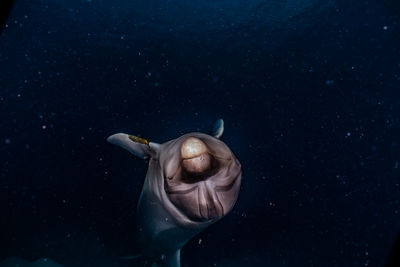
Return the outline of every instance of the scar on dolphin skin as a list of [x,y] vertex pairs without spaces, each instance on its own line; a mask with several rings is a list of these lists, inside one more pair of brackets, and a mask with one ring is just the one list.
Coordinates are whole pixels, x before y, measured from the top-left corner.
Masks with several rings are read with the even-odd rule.
[[143,138],[122,133],[114,134],[107,139],[110,143],[120,146],[138,157],[149,160],[149,166],[139,200],[137,208],[137,238],[142,250],[142,257],[149,263],[155,263],[161,267],[180,267],[180,251],[187,242],[204,229],[222,218],[231,211],[238,197],[241,182],[242,172],[241,164],[226,144],[220,140],[224,131],[224,121],[220,118],[215,124],[212,135],[196,132],[186,134],[161,144],[149,141]]
[[145,139],[135,136],[131,135],[128,135],[128,138],[134,142],[135,142],[147,145],[148,147],[149,145],[149,141]]

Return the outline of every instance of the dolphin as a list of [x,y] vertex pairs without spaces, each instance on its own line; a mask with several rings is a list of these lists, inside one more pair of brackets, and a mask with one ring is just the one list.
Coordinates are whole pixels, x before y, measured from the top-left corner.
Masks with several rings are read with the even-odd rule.
[[106,141],[123,148],[142,159],[149,159],[148,169],[137,207],[137,235],[139,244],[143,251],[141,255],[153,266],[180,267],[180,252],[183,246],[197,234],[229,213],[232,209],[238,197],[241,182],[242,172],[241,164],[226,144],[220,140],[224,130],[224,121],[220,118],[215,124],[213,135],[196,132],[185,134],[177,138],[161,144],[149,141],[129,134],[119,133],[110,136]]

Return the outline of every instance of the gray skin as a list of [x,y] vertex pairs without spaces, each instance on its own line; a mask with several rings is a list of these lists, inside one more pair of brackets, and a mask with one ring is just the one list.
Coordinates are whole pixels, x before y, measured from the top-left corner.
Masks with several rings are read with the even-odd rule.
[[143,251],[143,256],[156,266],[180,267],[180,250],[191,238],[212,224],[219,220],[232,210],[239,194],[242,172],[240,163],[225,143],[219,140],[223,132],[223,121],[218,119],[213,136],[201,133],[190,133],[162,144],[137,140],[126,134],[114,134],[107,139],[110,143],[120,146],[137,156],[149,159],[149,166],[137,208],[138,241]]

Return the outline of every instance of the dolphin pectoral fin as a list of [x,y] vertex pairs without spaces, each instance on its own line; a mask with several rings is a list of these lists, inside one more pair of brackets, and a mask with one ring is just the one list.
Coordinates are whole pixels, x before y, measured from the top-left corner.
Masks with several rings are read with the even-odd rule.
[[215,122],[214,126],[213,133],[212,135],[216,138],[220,139],[223,134],[224,130],[224,123],[223,119],[219,119]]
[[133,154],[138,157],[145,159],[152,156],[156,153],[159,146],[157,143],[149,142],[145,139],[138,137],[122,133],[117,133],[107,138],[107,141],[111,143],[112,144],[119,146],[125,149]]

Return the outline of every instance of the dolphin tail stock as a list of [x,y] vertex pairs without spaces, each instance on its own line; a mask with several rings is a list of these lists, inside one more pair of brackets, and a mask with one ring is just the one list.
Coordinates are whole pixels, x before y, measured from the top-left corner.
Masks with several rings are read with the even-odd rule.
[[161,255],[161,259],[158,264],[157,267],[180,267],[180,249],[177,250],[177,251],[170,253],[163,254]]
[[139,254],[137,255],[133,255],[123,256],[119,258],[122,260],[137,260],[143,257],[141,256],[143,255]]
[[176,251],[171,253],[167,253],[159,255],[160,256],[155,259],[156,258],[149,258],[143,255],[144,254],[131,255],[120,257],[121,260],[129,260],[143,262],[144,266],[155,267],[180,267],[180,249]]

